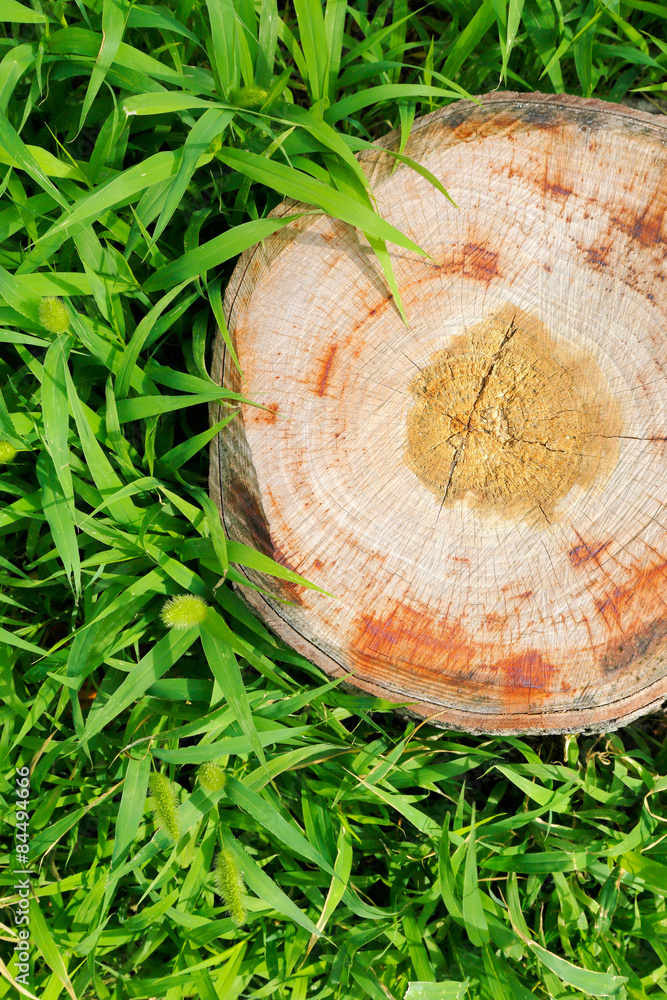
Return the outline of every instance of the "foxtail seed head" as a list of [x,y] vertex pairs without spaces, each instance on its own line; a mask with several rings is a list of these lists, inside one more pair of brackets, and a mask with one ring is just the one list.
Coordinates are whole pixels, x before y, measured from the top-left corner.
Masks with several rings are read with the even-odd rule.
[[250,110],[260,107],[264,102],[268,96],[269,92],[265,89],[258,87],[243,87],[236,91],[231,96],[231,103],[242,109]]
[[66,332],[69,327],[70,323],[68,312],[61,298],[54,296],[46,296],[41,299],[38,308],[38,314],[39,320],[42,326],[49,331],[55,334],[61,334]]
[[0,464],[10,463],[15,457],[17,453],[17,449],[9,442],[0,439]]
[[164,605],[161,614],[162,621],[167,627],[183,630],[201,624],[206,616],[207,606],[206,602],[199,596],[190,594],[183,594],[169,599]]
[[177,814],[177,801],[172,783],[164,773],[157,772],[150,775],[149,786],[151,794],[151,803],[157,825],[165,830],[176,843],[180,838],[180,833]]
[[224,848],[219,851],[216,862],[215,879],[218,892],[229,911],[232,920],[238,928],[246,922],[247,915],[242,896],[245,887],[243,878],[236,860],[230,852]]
[[205,762],[198,768],[197,775],[202,786],[208,791],[220,791],[225,787],[226,781],[226,775],[222,768],[216,762]]

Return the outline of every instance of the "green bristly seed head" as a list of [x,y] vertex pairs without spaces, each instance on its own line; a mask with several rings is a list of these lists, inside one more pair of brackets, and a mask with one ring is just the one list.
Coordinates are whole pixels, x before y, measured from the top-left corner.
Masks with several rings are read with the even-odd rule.
[[55,334],[61,334],[66,332],[70,325],[70,321],[68,312],[63,302],[59,297],[53,296],[47,296],[42,298],[39,304],[38,311],[39,320],[42,326],[47,330]]
[[245,887],[243,877],[235,859],[229,851],[223,848],[218,853],[215,870],[215,879],[218,892],[229,911],[232,920],[238,928],[245,923],[247,915],[242,896]]
[[242,109],[249,110],[257,108],[261,106],[268,96],[268,91],[262,88],[256,87],[243,87],[236,91],[231,96],[231,103]]
[[176,843],[180,838],[180,833],[177,815],[177,801],[172,783],[164,773],[158,772],[152,774],[149,780],[149,786],[151,794],[151,801],[156,823],[160,827],[164,829]]
[[5,464],[11,462],[15,457],[17,453],[17,449],[10,443],[0,439],[0,464]]
[[226,775],[222,768],[214,762],[205,762],[198,769],[197,775],[202,786],[208,791],[219,791],[223,789],[226,783]]
[[207,604],[202,598],[196,595],[184,594],[169,599],[163,607],[161,614],[162,621],[168,627],[181,630],[190,628],[203,623],[207,610]]

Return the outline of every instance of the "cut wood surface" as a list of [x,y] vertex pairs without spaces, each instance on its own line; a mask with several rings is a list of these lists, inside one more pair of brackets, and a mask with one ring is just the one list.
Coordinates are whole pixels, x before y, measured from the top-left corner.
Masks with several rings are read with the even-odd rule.
[[[243,595],[275,633],[329,673],[447,727],[486,733],[608,731],[662,704],[667,689],[667,119],[605,102],[555,95],[499,93],[458,103],[416,121],[405,152],[433,172],[457,203],[454,207],[427,180],[381,151],[399,142],[394,132],[361,157],[382,215],[430,255],[390,248],[408,325],[404,325],[366,238],[351,226],[319,214],[301,219],[242,256],[226,294],[227,321],[244,376],[240,377],[220,336],[216,344],[213,377],[263,405],[244,407],[213,444],[210,485],[230,537],[255,547],[335,596],[249,572]],[[302,207],[285,201],[274,213],[283,215]]]

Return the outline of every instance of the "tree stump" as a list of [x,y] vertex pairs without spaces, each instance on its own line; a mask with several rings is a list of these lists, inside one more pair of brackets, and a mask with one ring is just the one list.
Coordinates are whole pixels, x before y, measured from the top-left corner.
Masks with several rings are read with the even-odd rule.
[[[482,733],[548,733],[610,730],[660,705],[667,696],[667,225],[667,119],[608,103],[560,95],[495,93],[476,103],[464,100],[416,121],[405,151],[441,179],[458,207],[454,207],[425,179],[381,150],[398,146],[395,132],[361,155],[382,215],[427,252],[428,258],[393,247],[391,257],[409,324],[404,325],[365,237],[351,226],[322,215],[300,219],[242,256],[226,294],[227,321],[245,378],[241,380],[220,336],[216,346],[213,377],[265,407],[245,406],[213,444],[210,487],[230,537],[258,548],[334,596],[247,571],[243,596],[279,637],[328,672],[444,727]],[[294,202],[283,202],[275,215],[299,210]]]

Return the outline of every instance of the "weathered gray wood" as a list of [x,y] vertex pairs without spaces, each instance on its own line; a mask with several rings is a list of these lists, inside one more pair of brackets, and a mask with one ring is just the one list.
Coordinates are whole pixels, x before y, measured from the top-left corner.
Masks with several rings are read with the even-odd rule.
[[[246,407],[213,444],[210,487],[230,537],[252,544],[336,596],[330,597],[248,571],[248,579],[268,593],[241,588],[252,607],[289,644],[329,672],[444,726],[476,732],[558,732],[610,730],[660,705],[667,696],[667,227],[667,118],[616,105],[564,96],[497,94],[453,105],[416,121],[406,151],[441,179],[459,207],[453,207],[428,182],[381,151],[398,141],[395,132],[361,157],[383,216],[427,250],[428,258],[393,247],[392,260],[410,325],[405,329],[367,242],[355,228],[323,216],[303,218],[242,256],[226,293],[226,316],[245,377],[242,381],[218,337],[212,376],[269,408]],[[289,213],[300,207],[285,201],[275,213]]]

